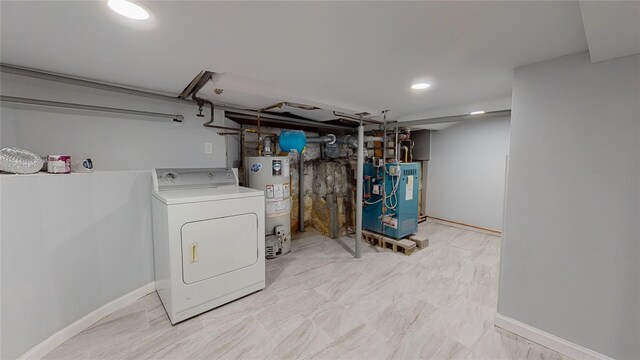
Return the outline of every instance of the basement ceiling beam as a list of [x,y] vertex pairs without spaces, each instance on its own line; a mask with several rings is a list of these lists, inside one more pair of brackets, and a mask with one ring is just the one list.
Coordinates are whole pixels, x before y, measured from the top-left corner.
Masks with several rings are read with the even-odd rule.
[[266,120],[272,123],[303,126],[315,129],[332,129],[346,131],[353,131],[357,129],[356,127],[340,125],[311,120],[294,118],[268,113],[257,113],[254,111],[245,111],[233,108],[227,108],[223,106],[215,106],[219,109],[225,110],[225,116],[232,118],[257,119],[258,116],[262,120]]
[[502,117],[509,116],[511,115],[511,109],[504,110],[492,111],[481,114],[469,115],[471,114],[458,115],[441,117],[422,119],[398,122],[391,123],[387,123],[387,128],[407,127],[436,124],[467,121],[474,120],[479,120]]
[[[2,63],[0,63],[0,72],[35,78],[103,90],[166,101],[197,105],[197,102],[191,99],[181,98],[154,92],[141,90],[84,79],[28,68]],[[278,122],[282,124],[294,124],[321,129],[336,129],[348,131],[352,131],[356,129],[356,125],[352,126],[339,125],[307,119],[303,119],[268,113],[255,110],[251,110],[231,105],[224,104],[220,104],[213,102],[215,109],[251,116],[271,119],[274,122]]]

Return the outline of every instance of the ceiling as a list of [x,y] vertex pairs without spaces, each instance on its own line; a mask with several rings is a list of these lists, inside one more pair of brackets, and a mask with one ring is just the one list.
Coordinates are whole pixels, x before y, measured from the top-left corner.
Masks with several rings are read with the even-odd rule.
[[592,63],[640,53],[640,1],[614,2],[586,1],[579,2]]
[[[283,101],[302,103],[353,113],[366,112],[376,114],[390,108],[389,119],[408,119],[423,114],[467,104],[478,106],[510,97],[514,67],[588,50],[578,2],[221,2],[141,1],[152,13],[151,21],[137,22],[123,18],[109,10],[105,1],[15,1],[1,1],[0,60],[6,63],[169,93],[177,95],[200,70],[208,70],[223,74],[215,84],[203,90],[209,98],[255,108]],[[432,87],[425,91],[410,90],[409,85],[418,80],[431,82]],[[213,87],[224,88],[222,95],[213,95]]]

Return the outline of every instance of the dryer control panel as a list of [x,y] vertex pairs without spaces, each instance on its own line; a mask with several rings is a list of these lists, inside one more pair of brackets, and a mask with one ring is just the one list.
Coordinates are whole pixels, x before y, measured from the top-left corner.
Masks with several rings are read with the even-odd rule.
[[228,168],[162,168],[153,170],[154,191],[185,189],[204,188],[234,186],[238,186],[238,180],[235,170]]

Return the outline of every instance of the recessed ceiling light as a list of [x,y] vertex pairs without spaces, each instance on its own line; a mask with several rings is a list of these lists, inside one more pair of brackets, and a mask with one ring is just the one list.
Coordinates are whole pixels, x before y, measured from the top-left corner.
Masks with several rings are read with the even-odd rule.
[[411,88],[415,90],[423,90],[428,88],[432,85],[428,83],[415,83],[411,85]]
[[484,111],[474,111],[470,113],[470,115],[474,115],[483,114],[486,112]]
[[123,16],[136,20],[147,20],[150,16],[149,12],[141,6],[133,2],[125,0],[109,0],[108,5],[113,11]]

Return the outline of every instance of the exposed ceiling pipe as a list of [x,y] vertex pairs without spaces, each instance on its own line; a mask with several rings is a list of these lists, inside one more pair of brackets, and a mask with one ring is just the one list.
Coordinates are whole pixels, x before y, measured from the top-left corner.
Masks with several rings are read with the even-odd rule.
[[319,110],[322,108],[315,106],[302,104],[289,102],[280,102],[273,105],[260,109],[262,111],[269,111],[275,109],[280,109],[284,106],[287,106],[304,110]]
[[[358,142],[357,138],[354,137],[356,136],[349,135],[345,135],[337,140],[339,141],[337,142],[346,144],[350,147],[355,149],[358,148]],[[373,141],[382,142],[384,138],[382,137],[368,136],[364,136],[363,138],[364,142],[369,142]]]
[[267,119],[271,122],[283,124],[294,124],[316,128],[347,130],[348,131],[354,131],[355,128],[342,125],[337,125],[314,121],[315,120],[300,119],[267,113],[262,113],[250,110],[243,110],[225,106],[216,105],[217,110],[218,109],[224,110],[233,114],[229,114],[230,117],[234,117],[248,119],[256,119],[258,116],[263,119]]
[[372,123],[377,124],[383,124],[383,121],[376,120],[366,116],[370,116],[371,115],[367,113],[355,114],[349,114],[337,111],[333,111],[334,116],[338,117],[341,119],[354,122],[360,124],[361,121],[364,122]]
[[202,108],[204,104],[209,104],[210,108],[210,120],[204,124],[202,125],[209,128],[214,121],[214,105],[211,101],[197,97],[195,93],[194,95],[193,93],[192,98],[195,102],[196,101],[199,107],[199,113],[195,116],[201,117],[205,117],[202,113]]
[[205,103],[210,106],[210,120],[206,123],[202,125],[206,127],[211,127],[211,125],[214,121],[214,104],[212,101],[202,98],[198,97],[197,94],[210,80],[212,80],[215,73],[208,71],[201,71],[183,90],[177,98],[186,99],[190,98],[195,101],[199,108],[199,113],[195,116],[201,117],[205,117],[202,113],[202,109]]
[[179,98],[184,99],[193,98],[206,84],[208,82],[214,78],[212,77],[216,74],[214,72],[206,71],[201,71],[183,90],[178,97]]
[[153,118],[169,118],[176,122],[182,122],[184,118],[183,115],[152,112],[137,110],[117,108],[99,106],[82,104],[61,102],[46,100],[8,96],[0,95],[0,101],[19,104],[23,104],[61,108],[65,108],[100,112],[109,113],[127,114],[132,115],[143,116]]
[[[235,132],[232,134],[239,134],[243,132],[244,131],[240,128],[236,128],[228,127],[224,126],[212,125],[209,123],[204,123],[203,126],[211,128],[219,129],[224,130],[231,131]],[[220,132],[217,134],[221,135],[225,135],[228,133],[222,133]]]
[[307,137],[306,139],[307,143],[312,143],[331,144],[335,144],[337,140],[336,136],[332,134],[327,135],[315,137]]
[[[196,101],[188,98],[181,98],[154,92],[134,89],[122,86],[84,79],[33,69],[0,63],[0,72],[7,73],[63,83],[126,94],[136,96],[166,101],[198,105]],[[342,130],[354,130],[354,128],[340,125],[325,124],[322,122],[311,120],[291,118],[285,116],[265,114],[255,110],[250,110],[240,107],[232,105],[210,102],[215,108],[226,111],[238,113],[246,115],[259,116],[273,120],[279,120],[280,123],[296,123],[310,127],[339,129]],[[199,83],[196,80],[194,87]],[[187,92],[192,92],[192,89]]]
[[430,118],[406,121],[387,123],[387,128],[408,127],[443,123],[458,122],[472,120],[478,120],[501,117],[510,116],[511,112],[510,108],[505,110],[492,111],[481,114],[470,115],[470,114]]
[[2,63],[0,66],[0,72],[7,73],[63,83],[75,85],[114,92],[166,101],[193,104],[191,100],[178,98],[168,95],[146,91],[95,81],[89,80],[48,72],[22,67]]

